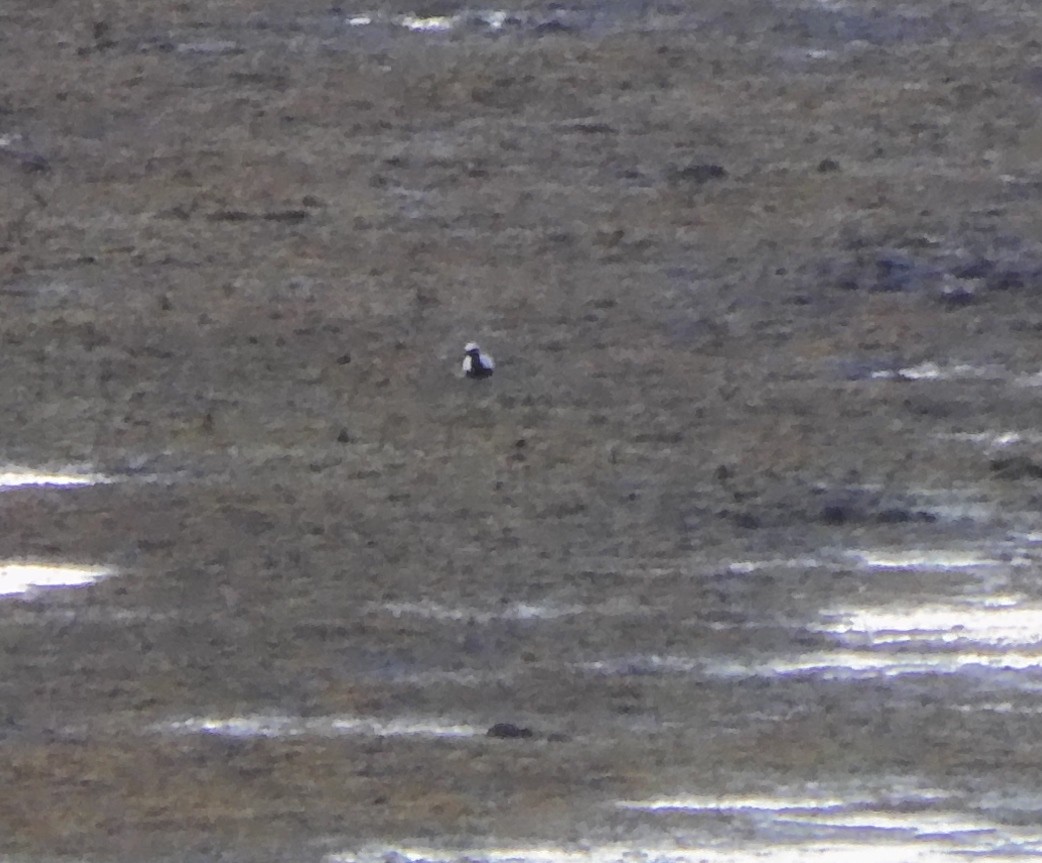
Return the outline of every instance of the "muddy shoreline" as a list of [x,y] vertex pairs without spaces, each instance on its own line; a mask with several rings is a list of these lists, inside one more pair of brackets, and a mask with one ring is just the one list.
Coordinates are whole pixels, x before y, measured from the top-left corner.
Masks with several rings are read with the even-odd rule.
[[[760,2],[519,4],[507,10],[384,3],[365,8],[190,0],[166,14],[115,0],[84,13],[14,1],[0,15],[0,217],[2,564],[105,569],[91,584],[0,596],[0,854],[13,861],[339,861],[471,857],[564,861],[574,850],[609,863],[637,850],[680,861],[819,851],[828,860],[869,847],[901,860],[1041,847],[1037,730],[1042,661],[1039,516],[1042,233],[1039,220],[1041,22],[1021,4]],[[478,383],[457,376],[463,344],[475,338],[497,357],[496,376]],[[533,731],[519,740],[486,737],[496,722]]]

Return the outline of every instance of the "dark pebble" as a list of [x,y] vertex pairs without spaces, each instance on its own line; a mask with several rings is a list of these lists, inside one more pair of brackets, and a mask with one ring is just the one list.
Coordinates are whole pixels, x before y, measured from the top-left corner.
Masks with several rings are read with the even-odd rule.
[[891,508],[880,511],[876,516],[876,522],[884,524],[897,524],[917,522],[918,523],[933,523],[937,521],[937,517],[935,514],[921,510],[910,510],[902,508]]
[[754,514],[746,512],[742,512],[734,515],[734,522],[738,527],[746,529],[759,529],[761,526],[761,520]]
[[940,302],[949,310],[963,308],[974,304],[977,300],[976,292],[963,286],[946,287],[941,293],[939,297]]
[[727,170],[722,165],[707,163],[694,163],[681,168],[677,169],[672,173],[675,180],[690,181],[700,184],[716,179],[722,179],[728,176]]
[[572,130],[586,134],[614,134],[618,131],[609,124],[601,122],[580,122],[571,126]]
[[540,35],[561,34],[573,32],[575,28],[556,20],[551,20],[536,25],[533,29],[534,33]]
[[899,292],[912,288],[923,275],[921,267],[913,260],[899,254],[882,254],[875,261],[876,276],[873,290],[884,292]]
[[995,271],[995,263],[987,258],[982,258],[977,260],[958,266],[952,270],[952,275],[961,279],[981,279],[989,276]]
[[207,215],[207,220],[217,222],[244,222],[250,220],[255,217],[251,214],[238,210],[220,210]]
[[823,507],[820,515],[820,519],[823,524],[836,526],[846,524],[850,519],[850,513],[847,507],[839,504],[831,504]]
[[518,726],[512,723],[496,723],[487,730],[486,735],[488,737],[502,739],[522,739],[534,737],[533,731],[528,728]]
[[993,459],[990,463],[990,469],[1000,478],[1005,479],[1042,478],[1042,466],[1023,455],[1018,455],[1004,458]]
[[294,223],[303,221],[309,218],[311,214],[306,210],[294,210],[289,210],[273,211],[264,213],[261,218],[266,221],[289,223]]

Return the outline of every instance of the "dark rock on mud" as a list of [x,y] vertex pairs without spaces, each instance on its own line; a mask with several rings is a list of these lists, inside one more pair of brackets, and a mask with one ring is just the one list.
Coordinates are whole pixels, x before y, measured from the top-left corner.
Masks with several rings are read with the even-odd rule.
[[1042,479],[1042,463],[1025,455],[1014,455],[1012,456],[992,459],[990,463],[990,469],[997,478],[1009,480],[1032,479]]
[[534,737],[534,732],[529,728],[516,725],[512,723],[496,723],[487,730],[486,735],[488,737],[500,739],[527,739]]
[[671,180],[675,183],[687,182],[701,185],[713,180],[725,179],[728,175],[728,171],[722,165],[710,163],[693,163],[688,165],[672,169],[669,174]]

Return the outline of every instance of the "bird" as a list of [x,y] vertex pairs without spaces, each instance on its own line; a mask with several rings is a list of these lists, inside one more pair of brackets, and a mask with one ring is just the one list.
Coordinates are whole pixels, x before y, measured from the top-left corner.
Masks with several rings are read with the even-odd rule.
[[495,366],[492,357],[482,351],[477,343],[469,341],[464,348],[465,356],[462,363],[462,371],[467,378],[482,379],[490,377],[493,373]]

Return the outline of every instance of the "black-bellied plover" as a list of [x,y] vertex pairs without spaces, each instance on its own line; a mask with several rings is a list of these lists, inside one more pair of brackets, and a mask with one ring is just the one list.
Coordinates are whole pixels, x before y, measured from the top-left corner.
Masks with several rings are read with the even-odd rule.
[[463,372],[466,377],[480,379],[490,377],[493,373],[495,365],[492,357],[482,351],[477,343],[471,342],[464,347],[465,355],[462,365]]

